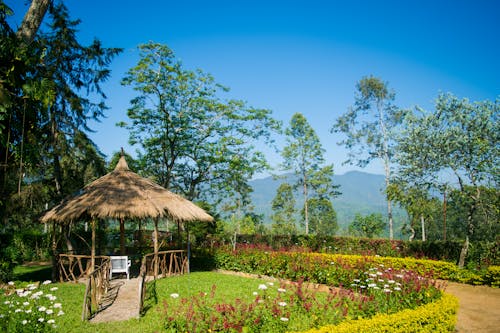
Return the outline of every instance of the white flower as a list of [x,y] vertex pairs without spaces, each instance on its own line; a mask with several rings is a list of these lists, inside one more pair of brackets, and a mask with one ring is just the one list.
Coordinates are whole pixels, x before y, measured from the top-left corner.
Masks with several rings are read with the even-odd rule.
[[55,322],[55,320],[53,319],[51,319],[46,322],[49,324],[54,324]]
[[37,320],[40,322],[44,322],[44,317],[43,319],[42,317]]
[[15,310],[15,314],[16,313],[23,311],[23,310],[18,308],[18,309]]
[[60,303],[56,303],[52,306],[55,308],[61,308],[62,306],[62,304]]
[[24,312],[28,314],[32,312],[32,310],[30,309],[29,309]]
[[283,293],[287,292],[286,291],[286,289],[282,288],[278,288],[278,290],[276,291]]
[[399,287],[394,287],[394,290],[399,291],[402,289]]
[[52,281],[50,280],[46,280],[41,284],[46,285],[52,283]]
[[275,285],[274,284],[273,282],[268,282],[267,284],[271,286]]
[[9,281],[8,284],[9,286],[13,286],[14,284],[14,282],[13,281]]
[[287,303],[285,302],[279,302],[278,305],[283,307],[287,306]]
[[269,288],[264,284],[260,284],[258,287],[259,290],[266,290]]
[[45,312],[47,310],[46,307],[42,306],[38,308],[38,311],[43,312]]
[[259,304],[264,303],[264,300],[263,299],[259,299],[258,302]]
[[8,300],[3,303],[7,305],[10,304],[10,300],[9,302]]
[[397,274],[396,277],[401,278],[405,277],[401,274]]
[[256,296],[259,294],[257,292],[253,292],[253,295]]
[[283,317],[281,317],[280,320],[284,322],[290,321],[289,320],[289,318]]
[[22,321],[22,324],[25,325],[29,322],[25,319],[25,320]]
[[177,293],[172,293],[170,296],[173,298],[178,298],[179,296],[179,294]]
[[60,310],[57,315],[58,316],[64,315],[65,313],[61,310]]
[[375,277],[378,275],[374,273],[370,273],[369,276],[374,278]]
[[396,282],[393,280],[388,280],[387,282],[390,284],[394,284]]
[[360,281],[360,279],[355,279],[353,280],[355,283],[359,283]]
[[384,274],[381,272],[376,272],[377,275],[381,276]]
[[54,291],[58,290],[58,287],[53,287],[49,289],[51,290],[49,291]]
[[389,289],[385,288],[383,291],[386,293],[390,293],[393,292]]
[[58,298],[56,296],[50,295],[52,296],[48,297],[50,301],[54,301]]
[[370,283],[369,285],[368,283],[368,288],[375,288],[377,285],[374,283]]
[[49,315],[53,314],[53,310],[52,309],[48,309],[47,308],[46,313]]
[[27,306],[31,303],[27,302],[23,302],[24,307],[25,306]]

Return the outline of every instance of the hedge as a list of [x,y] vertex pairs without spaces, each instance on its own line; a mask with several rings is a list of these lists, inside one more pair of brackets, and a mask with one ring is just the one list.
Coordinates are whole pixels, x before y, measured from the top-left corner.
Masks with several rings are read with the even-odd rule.
[[441,298],[435,302],[424,305],[415,309],[408,309],[392,314],[378,314],[373,317],[368,319],[348,320],[337,325],[330,325],[315,329],[308,330],[302,333],[350,333],[354,332],[397,333],[420,332],[454,332],[456,321],[456,315],[458,308],[458,298],[449,294],[443,293]]
[[472,284],[487,284],[495,287],[500,285],[500,266],[492,266],[488,269],[476,272],[472,272],[465,269],[460,269],[455,264],[448,262],[424,259],[350,255],[274,251],[266,251],[251,249],[241,249],[234,252],[220,248],[215,252],[214,259],[216,268],[266,275],[296,280],[301,279],[308,281],[336,286],[343,285],[349,285],[358,274],[360,270],[365,270],[369,267],[381,265],[399,270],[404,269],[413,271],[421,275],[436,279],[448,280]]

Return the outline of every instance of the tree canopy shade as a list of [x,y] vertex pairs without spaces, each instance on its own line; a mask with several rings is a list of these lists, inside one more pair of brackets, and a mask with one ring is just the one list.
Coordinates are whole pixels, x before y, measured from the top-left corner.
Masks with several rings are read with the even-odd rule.
[[144,168],[143,172],[153,176],[158,183],[168,189],[181,193],[190,200],[197,198],[205,193],[210,193],[212,198],[246,193],[245,183],[256,173],[268,167],[264,155],[253,147],[256,141],[271,143],[271,131],[279,130],[280,124],[271,117],[271,111],[249,107],[243,102],[238,100],[223,100],[221,97],[228,89],[215,82],[213,77],[199,70],[193,71],[184,69],[182,65],[167,46],[153,42],[139,46],[140,58],[136,66],[130,69],[122,81],[122,85],[131,86],[137,92],[137,96],[131,100],[131,105],[127,112],[131,122],[118,124],[130,130],[129,142],[143,147],[139,158]]
[[81,193],[65,201],[48,211],[42,218],[41,222],[55,221],[59,223],[67,223],[84,218],[98,219],[109,218],[158,218],[165,217],[177,221],[210,221],[214,219],[202,209],[191,202],[163,188],[157,184],[130,171],[123,156],[113,171],[85,186]]

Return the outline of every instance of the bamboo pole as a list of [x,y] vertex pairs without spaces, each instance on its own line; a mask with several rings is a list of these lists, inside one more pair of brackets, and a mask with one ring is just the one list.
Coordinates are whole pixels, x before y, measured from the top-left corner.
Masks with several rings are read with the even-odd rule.
[[[96,220],[94,219],[93,218],[91,222],[92,234],[91,255],[91,271],[93,271],[95,266],[95,252],[96,234]],[[87,273],[89,273],[88,271]]]
[[126,254],[125,251],[125,236],[124,219],[122,218],[120,218],[120,255],[123,256]]

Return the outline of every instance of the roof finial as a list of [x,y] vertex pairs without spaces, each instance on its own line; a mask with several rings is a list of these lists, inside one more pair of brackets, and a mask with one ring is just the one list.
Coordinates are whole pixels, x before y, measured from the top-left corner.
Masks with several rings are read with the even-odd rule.
[[125,156],[124,148],[122,146],[121,148],[121,155],[122,157]]

